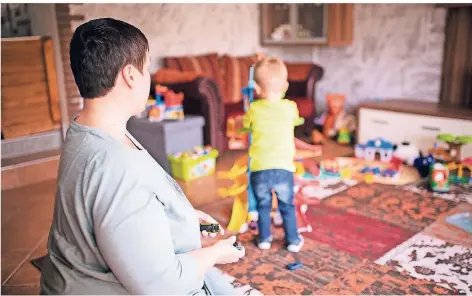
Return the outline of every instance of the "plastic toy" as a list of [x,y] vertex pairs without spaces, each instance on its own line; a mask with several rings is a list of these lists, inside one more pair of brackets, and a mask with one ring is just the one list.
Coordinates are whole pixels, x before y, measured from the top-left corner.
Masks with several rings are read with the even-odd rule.
[[205,231],[209,233],[218,233],[220,230],[220,228],[218,224],[208,223],[200,223],[200,231]]
[[227,119],[226,135],[228,138],[228,150],[243,150],[248,148],[248,133],[239,131],[243,126],[243,115],[233,116]]
[[439,192],[449,192],[450,188],[449,181],[449,171],[443,164],[439,163],[435,163],[430,166],[429,183],[429,185],[432,191]]
[[148,115],[148,120],[153,122],[157,122],[161,121],[165,119],[165,104],[163,100],[163,93],[165,93],[168,89],[167,87],[159,85],[155,85],[155,104],[151,106],[150,107]]
[[413,166],[414,162],[414,160],[420,156],[420,152],[418,148],[414,145],[409,142],[404,141],[406,142],[403,142],[398,145],[394,145],[394,150],[393,155],[401,159],[407,164],[411,166]]
[[346,96],[341,94],[327,94],[326,99],[328,107],[328,113],[326,116],[323,126],[323,134],[327,137],[334,137],[337,132],[335,129],[335,123],[337,118],[343,110]]
[[472,157],[467,157],[469,158],[463,159],[461,163],[468,165],[471,165],[472,167]]
[[352,174],[351,169],[347,168],[342,168],[341,171],[341,178],[344,179],[350,179],[352,178]]
[[[470,184],[472,184],[472,165],[463,163],[449,163],[446,167],[449,172],[449,178],[451,183]],[[468,174],[464,173],[468,170]]]
[[388,167],[383,169],[380,168],[375,166],[373,167],[369,166],[365,166],[360,172],[362,174],[372,174],[375,176],[380,176],[390,178],[397,177],[400,172],[402,168],[402,164],[403,164],[402,160],[396,157],[392,157]]
[[414,166],[418,171],[418,172],[422,178],[426,178],[429,174],[430,168],[430,166],[436,162],[433,156],[431,154],[425,157],[421,156],[414,160]]
[[188,151],[181,153],[177,153],[169,155],[168,156],[170,163],[172,175],[173,177],[181,179],[185,181],[190,181],[205,176],[209,176],[215,172],[216,164],[216,159],[218,156],[218,151],[209,146],[204,147],[196,146],[193,151]]
[[337,142],[340,144],[348,144],[352,141],[351,140],[350,134],[348,129],[343,127],[344,128],[340,128],[338,132]]
[[364,182],[367,184],[373,184],[375,180],[375,178],[374,174],[370,173],[369,173],[365,175],[364,178]]
[[241,250],[243,249],[243,246],[238,242],[234,242],[233,245],[236,249]]
[[330,177],[340,177],[340,170],[339,165],[336,159],[335,158],[333,159],[326,159],[320,162],[320,168],[323,175]]
[[292,271],[297,269],[303,267],[303,263],[299,261],[295,261],[294,263],[291,263],[287,265],[287,269]]
[[176,119],[180,120],[184,118],[184,115],[182,103],[184,97],[183,93],[175,93],[171,90],[164,86],[160,85],[155,85],[155,101],[154,105],[150,106],[148,117],[150,121],[161,121],[165,119],[171,120]]
[[312,191],[313,193],[312,187],[319,187],[319,181],[309,181],[301,186],[295,193],[294,198],[294,202],[297,220],[298,230],[300,232],[311,232],[312,228],[306,216],[306,212],[308,208],[308,206],[313,205],[319,204],[319,200],[317,196],[313,196]]
[[367,141],[366,145],[358,144],[355,147],[355,155],[357,158],[364,159],[370,161],[375,161],[378,157],[381,162],[390,162],[392,158],[393,154],[393,149],[394,147],[392,143],[381,138],[375,138],[375,139]]
[[[249,181],[251,172],[250,167],[250,157],[246,155],[245,156],[238,158],[230,171],[226,172],[218,172],[218,177],[221,178],[234,180],[233,186],[229,188],[223,188],[217,190],[220,196],[234,196],[233,210],[231,218],[227,229],[232,232],[244,232],[247,227],[246,221],[248,213],[255,212],[257,213],[256,206],[256,201]],[[253,100],[253,96],[255,88],[255,83],[253,79],[254,70],[254,66],[251,66],[249,76],[249,81],[247,86],[242,90],[243,94],[243,102],[244,112],[247,112],[250,104]],[[249,146],[251,142],[251,133],[249,132],[247,136]]]
[[165,119],[174,119],[183,120],[184,118],[184,112],[182,103],[184,98],[184,94],[182,93],[177,93],[177,94],[171,91],[167,91],[165,94]]
[[155,98],[156,102],[162,102],[164,100],[164,96],[165,94],[169,89],[167,87],[160,85],[157,84],[155,87]]
[[445,151],[447,151],[449,155],[449,159],[444,160],[447,162],[451,161],[454,162],[460,162],[461,154],[461,149],[463,145],[467,144],[472,143],[472,135],[455,136],[451,134],[438,134],[437,136],[437,140],[447,143],[449,147],[450,148]]

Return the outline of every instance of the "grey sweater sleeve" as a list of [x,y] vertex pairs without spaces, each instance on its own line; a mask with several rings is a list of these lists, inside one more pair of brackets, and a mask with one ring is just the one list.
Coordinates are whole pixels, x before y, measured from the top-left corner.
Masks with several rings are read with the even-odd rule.
[[[196,275],[197,271],[196,261],[188,254],[175,254],[170,227],[164,206],[150,190],[140,185],[138,178],[141,172],[131,162],[115,156],[113,161],[105,161],[93,176],[93,182],[96,188],[92,211],[93,227],[99,249],[101,254],[115,276],[131,294],[187,294],[201,287]],[[165,182],[157,179],[156,182]]]

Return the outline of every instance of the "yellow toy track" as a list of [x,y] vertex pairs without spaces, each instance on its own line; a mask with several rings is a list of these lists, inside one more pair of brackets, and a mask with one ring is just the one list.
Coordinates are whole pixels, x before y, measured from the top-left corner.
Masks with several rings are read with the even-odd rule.
[[247,175],[247,155],[243,155],[236,160],[232,168],[228,171],[217,172],[217,177],[220,179],[227,179],[235,181],[230,188],[219,188],[217,192],[220,197],[234,197],[234,200],[231,218],[227,229],[232,232],[237,233],[246,221],[247,217],[247,209],[248,205],[247,196],[247,188],[248,184]]

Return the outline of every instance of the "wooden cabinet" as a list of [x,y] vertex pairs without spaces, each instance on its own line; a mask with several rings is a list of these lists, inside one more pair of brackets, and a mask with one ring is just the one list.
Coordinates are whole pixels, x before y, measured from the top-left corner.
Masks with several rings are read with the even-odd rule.
[[289,4],[287,3],[276,3],[272,4],[260,4],[261,16],[261,42],[263,46],[278,45],[311,45],[344,46],[352,43],[353,35],[353,4],[332,4],[310,3]]

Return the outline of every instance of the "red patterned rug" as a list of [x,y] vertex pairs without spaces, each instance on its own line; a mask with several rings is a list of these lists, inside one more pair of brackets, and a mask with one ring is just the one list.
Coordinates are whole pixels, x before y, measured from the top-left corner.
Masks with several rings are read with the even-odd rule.
[[372,184],[360,184],[332,197],[327,198],[322,201],[323,204],[343,210],[386,222],[404,228],[417,232],[421,231],[432,223],[443,213],[448,211],[456,206],[457,202],[429,196],[425,196],[388,185]]
[[371,262],[368,262],[357,267],[332,282],[323,289],[316,292],[319,295],[400,295],[455,295],[457,291],[445,288],[428,281],[419,279],[415,279],[409,276],[405,273],[398,272],[392,268],[387,266],[381,266]]
[[327,206],[323,205],[317,205],[309,208],[307,212],[307,217],[314,231],[308,233],[304,233],[305,236],[317,241],[328,244],[340,250],[361,258],[376,260],[391,249],[414,235],[413,232],[385,222],[356,214],[350,213]]
[[[246,248],[246,257],[237,263],[221,266],[222,270],[235,278],[237,282],[267,295],[282,294],[300,294],[304,295],[321,294],[337,295],[354,294],[380,295],[393,294],[403,295],[408,294],[458,294],[467,290],[465,286],[471,286],[472,280],[468,280],[470,255],[469,248],[456,245],[461,244],[468,246],[472,240],[470,234],[465,234],[445,223],[444,218],[451,213],[470,209],[470,205],[458,205],[457,201],[406,191],[394,186],[374,184],[360,184],[321,200],[321,204],[309,207],[306,214],[313,229],[312,233],[304,233],[305,244],[298,256],[304,266],[294,271],[288,271],[286,265],[294,261],[294,256],[285,250],[283,229],[273,227],[274,241],[270,250],[264,251],[259,250],[252,241],[258,231],[252,231],[239,235],[238,239]],[[413,244],[407,244],[414,238],[426,233],[436,240],[443,239],[448,248],[461,249],[444,260],[444,255],[434,253],[430,245],[424,244],[419,247]],[[451,268],[443,270],[431,276],[432,254],[444,261],[443,266],[456,262],[466,269],[466,276],[457,276]],[[418,260],[411,263],[417,253]],[[387,266],[384,261],[390,262]]]

